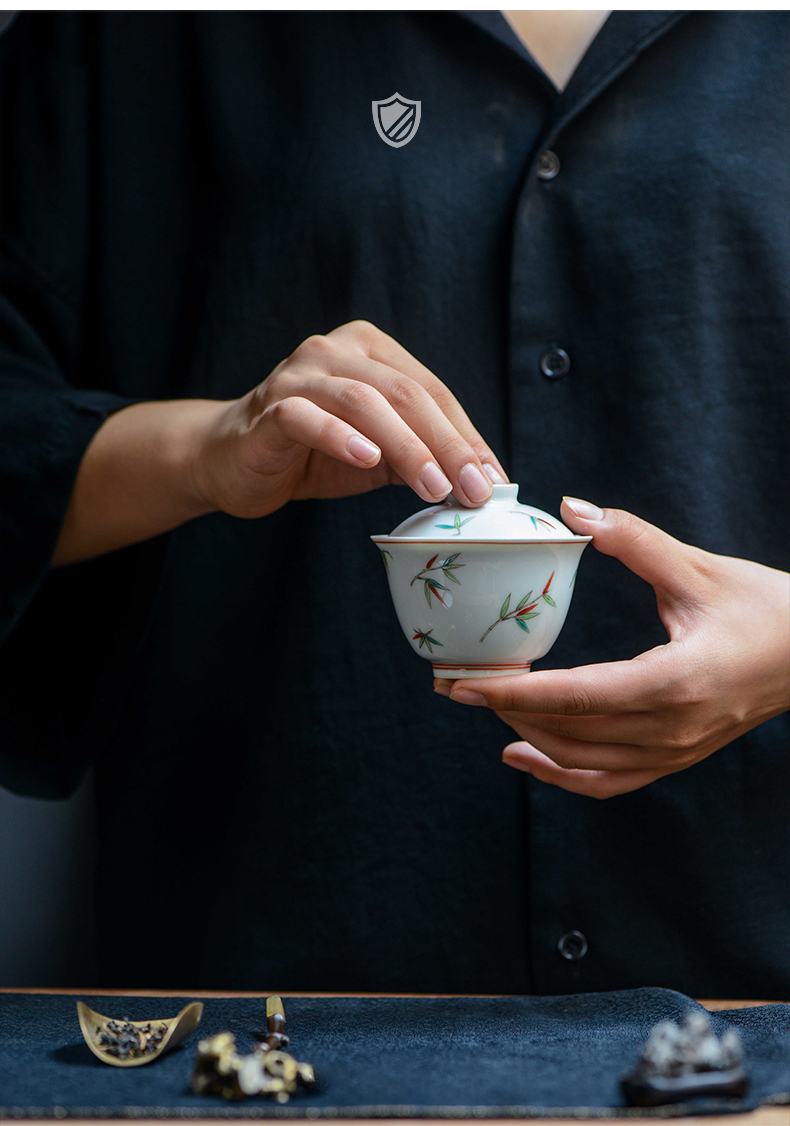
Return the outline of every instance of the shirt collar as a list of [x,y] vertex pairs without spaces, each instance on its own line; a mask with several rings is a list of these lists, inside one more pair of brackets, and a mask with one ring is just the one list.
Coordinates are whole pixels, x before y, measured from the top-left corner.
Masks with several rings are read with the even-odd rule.
[[686,13],[682,11],[615,11],[610,14],[579,63],[563,92],[559,92],[516,34],[500,10],[480,11],[457,11],[458,15],[482,30],[521,58],[540,82],[555,98],[553,121],[565,123],[574,116],[623,71],[645,50],[679,21]]

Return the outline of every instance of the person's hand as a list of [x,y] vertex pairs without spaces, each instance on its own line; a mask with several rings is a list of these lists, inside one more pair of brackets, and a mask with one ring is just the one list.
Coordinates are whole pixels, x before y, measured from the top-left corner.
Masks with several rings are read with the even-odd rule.
[[601,509],[571,498],[563,503],[562,518],[576,534],[592,535],[594,547],[616,558],[655,588],[659,615],[669,634],[669,642],[627,661],[481,680],[436,681],[436,690],[458,702],[489,706],[525,740],[507,745],[502,756],[507,764],[573,792],[604,798],[635,790],[663,776],[687,768],[764,721],[790,708],[790,575],[744,560],[714,555],[685,544],[624,511]]
[[491,484],[507,481],[501,466],[446,386],[396,342],[367,322],[352,322],[322,336],[309,337],[258,386],[238,400],[225,401],[189,399],[133,403],[109,415],[95,433],[82,458],[51,562],[55,566],[78,562],[163,534],[197,517],[218,511],[244,518],[264,517],[294,499],[349,496],[390,483],[408,483],[424,501],[436,503],[452,492],[462,503],[475,508],[491,497]]
[[209,416],[193,461],[195,487],[207,510],[219,510],[241,517],[261,517],[293,499],[340,497],[367,491],[388,483],[407,483],[423,500],[436,504],[452,491],[461,502],[474,508],[491,496],[491,484],[507,481],[501,466],[446,386],[401,346],[368,322],[351,322],[323,336],[309,337],[254,390]]

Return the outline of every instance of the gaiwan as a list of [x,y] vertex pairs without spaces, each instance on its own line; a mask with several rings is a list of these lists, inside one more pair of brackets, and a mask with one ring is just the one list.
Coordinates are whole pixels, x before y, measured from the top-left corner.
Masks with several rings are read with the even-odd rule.
[[592,537],[577,536],[550,514],[518,502],[518,485],[494,485],[492,499],[479,509],[468,509],[452,499],[411,516],[389,534],[370,537],[381,551],[398,620],[415,653],[431,661],[435,676],[448,678],[481,677],[523,673],[551,648],[563,625],[570,604],[581,554]]

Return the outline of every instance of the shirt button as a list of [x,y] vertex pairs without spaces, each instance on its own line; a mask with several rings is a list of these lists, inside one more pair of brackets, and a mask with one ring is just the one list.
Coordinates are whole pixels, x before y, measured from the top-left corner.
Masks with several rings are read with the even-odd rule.
[[580,932],[575,930],[565,934],[559,939],[557,948],[561,956],[568,961],[577,961],[584,957],[588,949],[588,944],[585,936]]
[[552,180],[558,175],[560,168],[560,160],[556,153],[551,150],[545,150],[538,159],[537,166],[537,174],[540,179],[545,180]]
[[570,358],[567,352],[561,348],[555,347],[546,351],[540,358],[539,364],[541,372],[549,379],[559,379],[566,375],[570,368]]

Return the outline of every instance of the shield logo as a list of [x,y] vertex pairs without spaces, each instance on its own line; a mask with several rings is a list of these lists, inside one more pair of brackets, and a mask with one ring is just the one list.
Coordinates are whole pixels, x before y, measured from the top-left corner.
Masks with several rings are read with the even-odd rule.
[[415,136],[420,124],[421,116],[421,102],[407,99],[396,93],[388,98],[372,102],[372,110],[375,127],[382,140],[392,147],[401,147],[408,143]]

